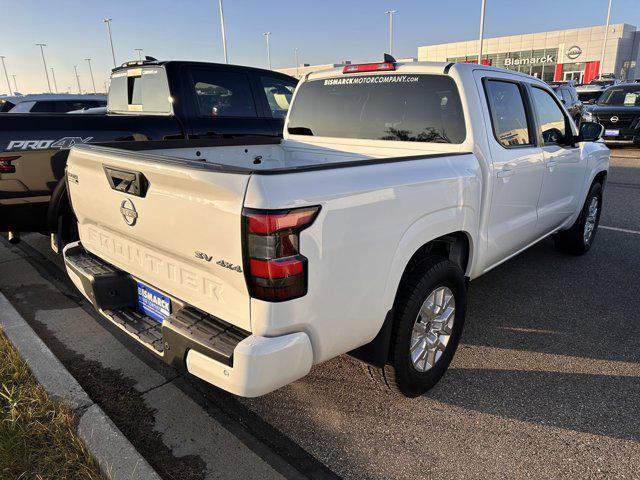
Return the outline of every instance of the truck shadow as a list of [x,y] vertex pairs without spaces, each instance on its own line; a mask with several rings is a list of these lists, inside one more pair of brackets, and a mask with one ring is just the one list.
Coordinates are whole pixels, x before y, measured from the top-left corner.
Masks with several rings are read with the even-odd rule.
[[640,260],[637,254],[640,249],[640,239],[635,235],[601,229],[591,251],[580,257],[568,256],[555,251],[551,239],[542,242],[500,267],[471,283],[466,328],[463,339],[463,344],[530,351],[592,359],[640,363],[640,298],[637,294],[637,288],[640,283]]
[[537,424],[627,440],[640,441],[640,428],[638,421],[640,414],[640,376],[618,376],[536,371],[501,370],[476,368],[454,369],[449,371],[442,383],[430,393],[429,397],[442,403],[480,412]]

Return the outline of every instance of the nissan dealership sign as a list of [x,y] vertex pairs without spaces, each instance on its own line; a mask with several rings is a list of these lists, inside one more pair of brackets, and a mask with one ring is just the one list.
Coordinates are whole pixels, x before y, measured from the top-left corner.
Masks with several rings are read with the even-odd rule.
[[573,46],[572,46],[567,50],[566,55],[569,59],[575,60],[576,59],[582,54],[582,50],[579,46],[575,45]]
[[504,67],[510,66],[529,65],[552,63],[556,62],[555,56],[548,54],[540,57],[518,58],[508,58],[508,57],[504,59]]

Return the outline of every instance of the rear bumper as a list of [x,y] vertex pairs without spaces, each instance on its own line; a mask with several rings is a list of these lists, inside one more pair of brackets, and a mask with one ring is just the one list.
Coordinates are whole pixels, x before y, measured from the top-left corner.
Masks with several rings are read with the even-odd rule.
[[85,251],[79,241],[66,246],[64,250],[65,267],[74,284],[102,315],[168,363],[185,370],[207,382],[234,394],[246,397],[253,397],[263,395],[305,376],[311,368],[313,357],[311,343],[307,335],[301,332],[275,337],[263,337],[251,334],[173,298],[174,312],[160,323],[138,311],[136,307],[136,279]]

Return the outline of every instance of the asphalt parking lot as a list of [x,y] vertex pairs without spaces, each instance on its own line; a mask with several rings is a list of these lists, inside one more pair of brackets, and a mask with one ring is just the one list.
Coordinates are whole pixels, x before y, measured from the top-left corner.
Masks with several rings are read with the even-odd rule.
[[595,245],[587,256],[573,257],[557,253],[548,239],[472,283],[466,328],[460,348],[447,375],[428,396],[410,400],[382,391],[369,381],[356,361],[346,355],[314,368],[308,377],[259,399],[239,399],[173,371],[95,314],[69,288],[45,237],[29,234],[18,248],[0,244],[0,291],[5,294],[85,388],[164,478],[346,478],[351,479],[484,478],[640,478],[640,188],[640,150],[616,150],[605,192],[604,208]]

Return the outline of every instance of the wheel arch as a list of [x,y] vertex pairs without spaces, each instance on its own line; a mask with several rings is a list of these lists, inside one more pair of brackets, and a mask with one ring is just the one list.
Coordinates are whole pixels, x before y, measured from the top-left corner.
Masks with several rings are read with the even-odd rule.
[[382,325],[377,335],[372,341],[349,353],[359,359],[374,366],[381,368],[385,365],[388,359],[391,335],[394,317],[394,306],[398,291],[414,269],[420,267],[422,260],[431,255],[438,255],[449,259],[460,266],[466,276],[472,266],[474,240],[469,231],[463,230],[452,230],[421,243],[415,244],[411,249],[401,250],[404,254],[395,256],[387,287],[387,295],[391,294],[391,299],[388,303],[389,307]]
[[66,180],[64,176],[63,178],[59,180],[52,193],[47,212],[47,228],[51,231],[55,232],[58,227],[58,218],[67,211],[71,212],[71,206],[68,198]]

